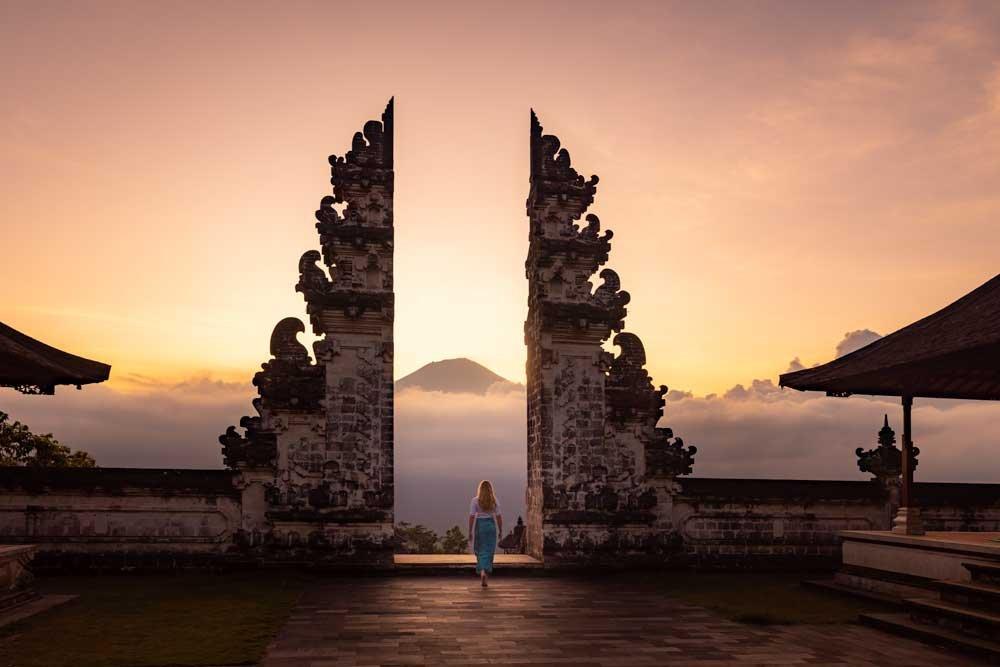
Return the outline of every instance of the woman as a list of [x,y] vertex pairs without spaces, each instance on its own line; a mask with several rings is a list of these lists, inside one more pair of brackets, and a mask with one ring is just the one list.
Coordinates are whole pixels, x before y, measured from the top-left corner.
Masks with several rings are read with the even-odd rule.
[[469,517],[469,544],[477,558],[476,572],[480,575],[482,587],[487,587],[488,576],[492,571],[494,555],[497,542],[498,534],[502,534],[502,515],[491,482],[483,479],[479,484],[476,496],[472,498]]

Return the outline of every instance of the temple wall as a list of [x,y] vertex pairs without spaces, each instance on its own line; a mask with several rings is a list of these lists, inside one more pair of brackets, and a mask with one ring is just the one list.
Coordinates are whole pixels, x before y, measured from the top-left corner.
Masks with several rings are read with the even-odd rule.
[[927,531],[1000,531],[1000,484],[926,483],[915,483],[914,488],[915,504],[920,508],[921,518]]
[[166,568],[205,564],[222,558],[236,550],[242,517],[242,496],[235,473],[219,470],[91,469],[56,469],[0,468],[0,542],[7,544],[35,544],[40,547],[33,567]]
[[[673,524],[683,545],[683,562],[705,567],[732,568],[832,568],[840,563],[841,547],[837,532],[843,530],[889,530],[894,509],[889,494],[879,482],[686,478],[679,481],[679,491],[673,501]],[[917,483],[914,487],[915,497],[930,530],[994,531],[1000,529],[1000,484],[969,484]]]
[[[0,544],[39,544],[35,569],[163,569],[231,563],[256,564],[289,561],[368,568],[379,566],[384,541],[392,540],[391,523],[367,519],[360,512],[328,515],[319,534],[314,514],[275,516],[276,507],[264,497],[265,485],[244,474],[220,470],[0,468]],[[545,521],[546,567],[599,566],[690,566],[729,569],[837,567],[841,545],[836,533],[841,530],[887,530],[892,509],[888,494],[878,482],[685,478],[674,483],[654,507],[670,515],[664,523],[653,509],[635,514],[579,511],[548,512]],[[933,530],[1000,531],[1000,484],[916,483],[915,493],[928,526]],[[334,563],[322,560],[327,553],[337,554]]]

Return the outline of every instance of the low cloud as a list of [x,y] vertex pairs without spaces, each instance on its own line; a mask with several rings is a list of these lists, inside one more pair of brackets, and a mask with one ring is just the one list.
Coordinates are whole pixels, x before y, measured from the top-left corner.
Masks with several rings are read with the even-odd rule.
[[[689,443],[698,446],[694,473],[699,476],[840,479],[867,479],[857,470],[855,448],[874,448],[884,413],[889,415],[890,424],[900,431],[901,409],[897,400],[864,397],[830,398],[820,394],[777,389],[771,381],[755,381],[750,388],[727,392],[723,398],[689,398],[669,405],[664,421]],[[917,401],[913,412],[914,439],[921,452],[917,480],[995,482],[1000,479],[1000,457],[995,456],[1000,437],[1000,406],[986,402]]]
[[65,445],[90,452],[102,467],[147,467],[222,468],[222,459],[217,438],[229,424],[236,424],[241,416],[253,410],[250,404],[254,391],[250,384],[226,382],[204,378],[194,378],[181,383],[169,384],[131,374],[118,382],[120,389],[105,385],[90,385],[78,391],[72,388],[59,388],[54,396],[25,396],[9,390],[0,390],[0,409],[11,414],[12,418],[24,422],[35,432],[51,432]]
[[836,346],[836,358],[842,357],[863,347],[881,338],[881,335],[868,329],[863,329],[846,333],[843,340]]
[[[670,390],[663,423],[698,449],[694,470],[697,476],[826,479],[867,479],[856,467],[855,448],[874,448],[884,413],[898,432],[901,412],[898,399],[872,397],[830,398],[819,393],[780,389],[772,379],[756,379],[721,393],[698,397],[687,391]],[[509,523],[523,514],[526,476],[525,395],[523,386],[499,382],[484,394],[448,393],[411,388],[397,392],[395,420],[396,518],[442,530],[466,520],[467,505],[480,478],[494,481]],[[252,386],[198,378],[174,385],[131,375],[122,390],[100,385],[77,391],[65,388],[52,397],[0,393],[0,408],[40,432],[52,432],[65,444],[91,452],[102,466],[218,468],[222,465],[217,436],[251,409]],[[1000,481],[1000,406],[990,402],[917,400],[914,411],[914,439],[921,452],[917,480],[984,482]],[[838,352],[878,334],[865,330],[848,333],[836,348]],[[796,358],[790,368],[806,367]]]
[[785,372],[795,372],[806,368],[802,362],[800,361],[799,357],[795,357],[789,364],[789,365]]
[[[755,379],[746,386],[737,384],[719,397],[713,393],[701,398],[679,391],[683,398],[668,405],[663,422],[698,448],[695,471],[698,476],[840,479],[864,479],[868,477],[857,470],[855,448],[873,448],[884,414],[899,432],[902,412],[898,398],[878,397],[831,398],[817,392],[802,392],[778,387],[773,379]],[[1000,481],[1000,457],[995,456],[995,448],[1000,441],[1000,406],[990,402],[917,399],[913,412],[914,442],[921,450],[917,479],[941,481],[990,482]],[[876,332],[866,329],[847,332],[835,348],[835,356],[844,356],[882,337]],[[790,362],[788,371],[801,370],[807,366],[797,357]]]
[[494,483],[506,520],[511,523],[524,513],[524,495],[526,483],[526,403],[523,385],[497,384],[486,395],[445,393],[408,389],[397,394],[395,412],[396,511],[398,520],[424,523],[439,531],[467,521],[469,502],[479,481],[487,477]]
[[[252,413],[253,386],[198,377],[171,385],[133,374],[116,381],[118,386],[94,385],[81,389],[60,388],[54,396],[25,396],[7,389],[0,393],[0,409],[38,432],[51,432],[66,445],[90,452],[102,467],[144,467],[223,468],[218,436],[243,415]],[[440,531],[466,520],[469,500],[481,478],[492,479],[510,522],[523,512],[526,473],[525,398],[523,385],[498,381],[483,394],[457,394],[408,389],[397,393],[395,419],[397,512],[399,520],[422,523]]]

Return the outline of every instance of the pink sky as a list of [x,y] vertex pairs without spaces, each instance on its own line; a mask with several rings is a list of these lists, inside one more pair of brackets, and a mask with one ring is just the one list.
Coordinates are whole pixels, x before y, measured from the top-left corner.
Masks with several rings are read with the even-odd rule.
[[1000,231],[1000,10],[994,3],[591,3],[232,3],[6,3],[0,7],[0,219],[3,249],[0,320],[46,341],[113,364],[113,388],[135,374],[171,383],[195,376],[245,382],[267,355],[267,339],[276,320],[305,310],[294,289],[299,255],[318,245],[312,213],[329,187],[328,153],[344,153],[354,132],[396,95],[396,356],[398,377],[434,359],[467,356],[518,382],[523,379],[528,109],[534,106],[547,130],[561,136],[580,172],[602,177],[594,212],[616,233],[610,263],[632,295],[627,326],[645,341],[654,381],[705,395],[754,378],[774,378],[797,355],[807,364],[830,359],[830,347],[848,331],[869,328],[885,334],[939,308],[997,273]]

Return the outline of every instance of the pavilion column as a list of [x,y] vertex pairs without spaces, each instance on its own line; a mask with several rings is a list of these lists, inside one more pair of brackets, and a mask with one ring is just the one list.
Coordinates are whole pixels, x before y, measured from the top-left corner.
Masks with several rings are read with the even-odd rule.
[[900,497],[900,505],[893,523],[892,532],[909,535],[924,535],[919,509],[913,499],[913,458],[912,423],[911,416],[913,400],[912,396],[902,396],[903,416],[902,452],[901,461],[902,485]]

